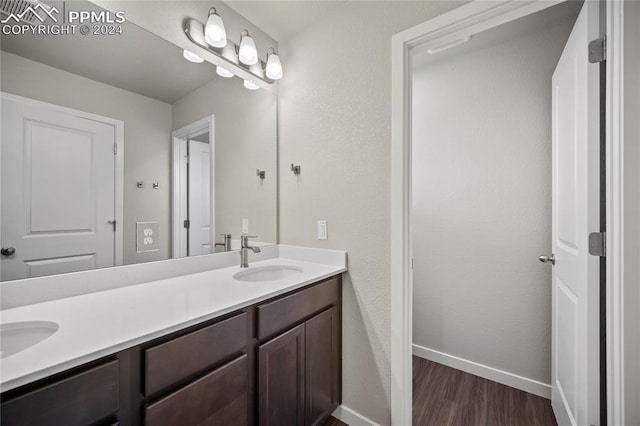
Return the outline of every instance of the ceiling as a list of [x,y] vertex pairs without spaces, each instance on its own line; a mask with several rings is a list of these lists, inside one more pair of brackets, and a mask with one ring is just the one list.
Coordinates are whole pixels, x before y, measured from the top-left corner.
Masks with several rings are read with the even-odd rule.
[[[103,83],[130,91],[171,104],[215,78],[215,67],[207,62],[196,64],[187,61],[183,58],[181,49],[169,42],[125,20],[122,26],[122,35],[82,35],[78,32],[74,35],[57,36],[53,35],[0,35],[1,50],[7,52]],[[87,1],[68,1],[65,5],[67,10],[102,11],[100,7]],[[62,2],[49,0],[46,3],[64,11]]]
[[347,0],[294,0],[282,1],[260,0],[226,0],[226,4],[277,41],[285,40],[309,26],[331,10],[342,4]]

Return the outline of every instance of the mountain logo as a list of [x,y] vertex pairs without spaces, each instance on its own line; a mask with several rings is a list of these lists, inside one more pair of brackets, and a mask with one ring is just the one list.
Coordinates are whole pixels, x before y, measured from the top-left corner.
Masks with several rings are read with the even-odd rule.
[[26,22],[29,23],[36,23],[36,18],[40,23],[44,23],[47,17],[57,24],[57,18],[53,15],[59,13],[58,9],[54,7],[49,8],[38,2],[34,7],[30,5],[25,9],[19,13],[12,13],[7,16],[7,18],[3,19],[0,23],[6,24],[13,20],[16,23]]

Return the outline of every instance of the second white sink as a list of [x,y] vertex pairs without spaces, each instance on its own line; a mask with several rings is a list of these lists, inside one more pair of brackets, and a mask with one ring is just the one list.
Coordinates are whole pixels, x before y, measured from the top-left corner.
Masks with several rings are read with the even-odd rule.
[[234,279],[239,281],[254,282],[280,281],[288,280],[295,277],[304,271],[302,267],[287,265],[272,265],[268,266],[255,267],[236,273],[233,277]]
[[48,338],[58,330],[58,324],[53,322],[43,321],[26,321],[3,324],[0,327],[0,358],[4,358],[33,346]]

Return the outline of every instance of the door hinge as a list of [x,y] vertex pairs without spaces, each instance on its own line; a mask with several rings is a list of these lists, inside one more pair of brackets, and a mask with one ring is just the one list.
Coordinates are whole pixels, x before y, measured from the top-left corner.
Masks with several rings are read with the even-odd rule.
[[117,144],[114,144],[114,155],[117,155],[118,149]]
[[186,229],[190,228],[190,220],[184,220],[184,228],[188,228]]
[[601,38],[591,41],[588,46],[588,57],[590,63],[598,63],[606,60],[606,37],[601,37]]
[[190,157],[188,156],[190,155],[186,155],[185,154],[184,159],[185,164],[189,164]]
[[606,232],[596,232],[589,234],[589,254],[595,256],[599,256],[603,257],[606,256]]
[[117,222],[115,219],[111,219],[113,220],[110,220],[107,222],[113,226],[113,231],[116,232]]

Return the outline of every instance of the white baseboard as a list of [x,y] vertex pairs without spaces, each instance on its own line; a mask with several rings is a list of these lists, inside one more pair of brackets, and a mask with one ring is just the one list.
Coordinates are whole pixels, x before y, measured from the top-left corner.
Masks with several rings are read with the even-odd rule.
[[343,405],[339,405],[333,413],[333,417],[334,417],[350,426],[381,426],[370,419],[351,409]]
[[518,389],[549,399],[551,398],[551,386],[547,384],[484,365],[458,357],[424,347],[414,344],[413,347],[413,354],[422,358],[429,360],[493,381]]

